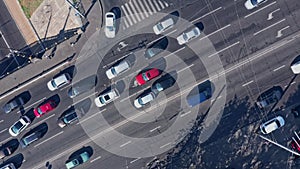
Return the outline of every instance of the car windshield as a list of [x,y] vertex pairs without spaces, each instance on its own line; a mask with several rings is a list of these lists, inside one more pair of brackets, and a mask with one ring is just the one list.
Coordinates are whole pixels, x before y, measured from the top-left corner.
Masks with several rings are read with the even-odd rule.
[[257,0],[251,0],[252,5],[257,5]]
[[20,121],[18,122],[12,127],[12,131],[15,133],[18,133],[19,131],[22,127],[23,126],[21,122]]
[[159,23],[157,24],[157,28],[159,31],[163,30],[163,27],[161,23]]
[[187,41],[188,39],[188,37],[186,33],[183,33],[183,39]]
[[105,100],[101,97],[99,99],[102,104],[105,104]]
[[64,120],[64,122],[68,123],[74,119],[75,117],[76,119],[76,113],[72,113],[68,115],[67,115]]
[[163,91],[163,88],[160,83],[157,83],[156,85],[156,89],[159,91]]
[[117,73],[114,67],[111,69],[112,74],[114,75],[118,74]]
[[140,105],[144,105],[144,104],[141,98],[140,99],[139,97],[138,102]]
[[114,29],[114,27],[112,26],[107,26],[107,28],[109,31],[113,31]]
[[38,107],[37,111],[40,115],[43,114],[42,110],[39,108]]
[[51,83],[53,87],[57,87],[57,86],[54,80],[52,80]]
[[76,159],[75,159],[72,161],[74,165],[75,166],[79,165],[79,161]]
[[146,74],[147,73],[142,73],[142,76],[145,81],[148,81],[149,80]]
[[281,126],[279,121],[277,120],[275,120],[276,125],[279,127]]

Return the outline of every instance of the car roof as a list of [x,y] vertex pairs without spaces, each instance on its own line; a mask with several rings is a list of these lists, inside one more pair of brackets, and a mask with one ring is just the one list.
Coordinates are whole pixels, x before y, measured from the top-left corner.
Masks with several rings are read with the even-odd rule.
[[127,61],[125,60],[123,60],[123,61],[118,64],[119,65],[114,66],[115,71],[118,73],[119,73],[129,68],[129,65]]
[[151,92],[141,97],[141,100],[144,104],[149,102],[153,100],[154,98],[153,94]]
[[174,22],[172,18],[169,18],[165,20],[160,23],[164,26],[162,27],[167,27],[167,26],[175,24],[174,23]]
[[108,26],[112,26],[114,21],[114,15],[115,17],[114,13],[111,12],[107,12],[109,13],[106,13],[106,25]]
[[61,84],[66,82],[67,81],[68,81],[66,74],[63,74],[59,76],[54,79],[55,84],[58,86]]
[[264,126],[266,132],[269,133],[275,130],[279,127],[276,122],[276,120],[275,120],[270,123],[266,125],[265,124],[265,128]]
[[51,102],[52,102],[54,101],[49,101],[39,107],[43,112],[50,110],[48,109],[53,109],[52,104],[51,106]]

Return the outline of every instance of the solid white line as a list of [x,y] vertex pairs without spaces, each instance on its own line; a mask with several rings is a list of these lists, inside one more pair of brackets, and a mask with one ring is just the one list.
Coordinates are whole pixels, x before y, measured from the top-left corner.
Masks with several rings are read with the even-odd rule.
[[261,8],[260,8],[252,13],[249,14],[244,17],[245,18],[246,18],[264,9],[276,3],[276,1],[275,1],[271,3]]
[[222,97],[222,96],[218,96],[217,99],[223,98]]
[[6,128],[2,130],[1,129],[0,134],[6,131],[7,131],[8,128]]
[[244,87],[254,82],[253,80],[250,81],[242,85]]
[[219,10],[223,8],[221,7],[218,8],[213,10],[198,18],[192,21],[192,23],[201,19]]
[[272,27],[286,20],[285,18],[281,20],[263,29],[262,29],[259,31],[253,34],[253,36],[254,36]]
[[119,146],[122,147],[123,147],[131,143],[133,141],[129,141],[125,143],[121,145]]
[[171,142],[168,143],[160,147],[161,148],[163,148],[171,144]]
[[[30,126],[30,128],[26,128],[26,130],[29,130],[39,125],[49,119],[55,116],[55,114],[52,114],[52,115],[46,118],[45,118],[42,120],[38,122],[33,125]],[[51,113],[51,112],[50,111],[50,113]]]
[[150,130],[150,132],[152,132],[162,127],[160,126],[156,127],[155,128]]
[[178,30],[176,29],[174,30],[170,32],[169,32],[163,36],[160,37],[154,40],[147,44],[149,46],[155,42],[156,42],[165,37],[171,34],[172,33],[173,33]]
[[208,56],[209,58],[213,56],[226,50],[240,43],[240,41],[237,42],[231,45],[226,47],[227,48],[222,49],[219,51],[218,51],[215,53]]
[[101,158],[101,156],[99,156],[94,159],[89,162],[91,163]]
[[[36,104],[45,100],[47,98],[45,97],[39,100],[24,108],[25,110],[29,108],[30,107],[31,107]],[[19,113],[19,112],[18,111],[18,113]]]
[[291,85],[297,83],[295,81],[291,83]]
[[176,72],[178,72],[179,73],[185,70],[190,68],[191,67],[195,65],[193,64],[190,65]]
[[208,37],[224,29],[226,29],[226,28],[231,26],[231,24],[229,24],[225,26],[207,35],[199,39],[199,41],[203,40],[203,39]]
[[0,120],[0,124],[1,123],[5,120]]
[[[99,91],[92,93],[92,94],[85,97],[79,100],[72,104],[75,105],[83,100],[85,100],[85,99],[97,94],[98,92]],[[71,107],[70,105],[69,107]]]
[[131,164],[139,160],[140,159],[142,158],[140,157],[130,162],[130,164]]
[[180,117],[183,117],[192,112],[190,111],[187,112],[182,114],[181,113]]
[[79,121],[76,125],[80,125],[79,124],[84,122],[90,119],[91,118],[92,118],[97,115],[105,111],[107,109],[105,108],[103,109],[97,113],[94,114],[84,119]]
[[63,131],[60,132],[54,135],[43,141],[38,144],[37,144],[34,146],[35,148],[41,145],[50,140],[59,135],[63,133]]
[[181,48],[163,57],[165,58],[165,59],[169,56],[178,52],[186,48],[184,47]]
[[10,137],[0,142],[0,145],[2,145],[2,144],[7,142],[7,141],[12,139],[14,137]]
[[279,70],[280,69],[284,68],[286,66],[284,65],[281,66],[273,70],[274,72]]
[[71,83],[70,83],[65,86],[61,88],[60,87],[60,91],[62,91],[67,88],[71,86],[73,84]]

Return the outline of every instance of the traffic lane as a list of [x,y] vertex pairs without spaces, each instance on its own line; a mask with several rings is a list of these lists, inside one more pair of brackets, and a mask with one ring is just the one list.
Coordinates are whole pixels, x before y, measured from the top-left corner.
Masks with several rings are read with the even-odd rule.
[[5,59],[9,53],[10,52],[9,49],[5,43],[1,34],[0,35],[0,60]]
[[1,1],[0,4],[0,8],[2,12],[1,11],[0,18],[0,23],[2,23],[0,27],[0,28],[8,43],[10,47],[10,48],[19,50],[27,45],[19,29],[9,12],[5,5],[4,1]]

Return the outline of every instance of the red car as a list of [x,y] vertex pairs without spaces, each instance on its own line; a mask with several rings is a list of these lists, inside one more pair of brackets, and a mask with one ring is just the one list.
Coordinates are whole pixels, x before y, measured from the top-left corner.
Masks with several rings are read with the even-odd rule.
[[148,81],[160,75],[160,71],[158,69],[154,68],[151,69],[143,73],[141,73],[136,76],[136,80],[138,84],[138,85],[142,85],[146,83]]
[[36,108],[33,110],[35,115],[37,118],[40,117],[45,114],[51,111],[56,108],[57,104],[52,100],[49,101],[42,105],[37,108]]

